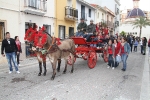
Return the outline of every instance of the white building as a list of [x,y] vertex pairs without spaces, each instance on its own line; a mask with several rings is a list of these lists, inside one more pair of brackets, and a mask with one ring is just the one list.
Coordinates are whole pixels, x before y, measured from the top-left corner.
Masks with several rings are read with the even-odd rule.
[[76,0],[77,4],[76,2],[76,9],[78,9],[78,21],[77,26],[80,22],[80,18],[84,18],[88,26],[90,24],[90,20],[93,20],[95,24],[96,21],[95,18],[96,11],[95,13],[96,9],[97,8],[95,8],[87,2],[83,0]]
[[[54,33],[54,29],[55,11],[55,0],[31,0],[28,2],[29,0],[13,0],[13,2],[10,2],[10,0],[0,0],[0,47],[2,41],[5,37],[5,33],[8,32],[10,32],[12,38],[16,37],[14,36],[19,36],[21,42],[24,43],[24,39],[25,31],[28,27],[29,22],[31,24],[36,23],[38,27],[40,26],[41,28],[44,24],[47,28],[47,32],[51,34]],[[24,55],[25,53],[25,48],[24,44],[22,44],[23,52]],[[1,55],[0,57],[1,59]]]
[[109,9],[114,13],[115,13],[114,22],[114,32],[115,34],[119,32],[120,20],[120,13],[119,15],[120,11],[120,0],[85,0],[88,2],[92,4],[96,4],[102,6],[100,7],[105,7],[105,6]]
[[[121,12],[121,20],[120,29],[120,33],[123,31],[127,33],[125,34],[130,34],[134,36],[138,36],[139,38],[140,29],[138,28],[133,29],[133,25],[131,23],[137,18],[140,16],[150,19],[150,12],[148,11],[144,11],[139,8],[139,1],[141,0],[137,0],[135,1],[133,0],[133,5],[133,9],[127,9]],[[150,37],[150,33],[149,35],[150,30],[150,26],[145,27],[147,28],[142,27],[141,37],[147,37],[148,40]]]

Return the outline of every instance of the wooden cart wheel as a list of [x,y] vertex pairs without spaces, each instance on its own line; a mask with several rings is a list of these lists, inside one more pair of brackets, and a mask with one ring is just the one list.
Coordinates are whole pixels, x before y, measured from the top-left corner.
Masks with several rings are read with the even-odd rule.
[[95,51],[91,51],[89,52],[88,61],[87,62],[90,69],[94,68],[96,66],[97,60],[97,55]]
[[[72,59],[72,57],[70,55],[67,62],[70,66],[71,65],[73,64]],[[76,60],[76,57],[74,57],[74,64]]]

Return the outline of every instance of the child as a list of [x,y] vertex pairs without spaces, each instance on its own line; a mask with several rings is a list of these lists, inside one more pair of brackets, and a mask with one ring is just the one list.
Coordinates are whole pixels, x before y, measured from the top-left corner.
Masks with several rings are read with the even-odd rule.
[[115,48],[112,42],[112,40],[109,40],[107,49],[108,57],[108,67],[107,68],[113,67],[112,68],[113,70],[115,66],[114,63],[114,58]]
[[137,52],[138,40],[136,38],[133,45],[134,45],[134,51]]

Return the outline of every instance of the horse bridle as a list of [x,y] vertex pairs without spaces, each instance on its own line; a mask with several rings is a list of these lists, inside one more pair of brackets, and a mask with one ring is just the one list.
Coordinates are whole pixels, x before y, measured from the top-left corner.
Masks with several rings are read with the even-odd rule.
[[55,37],[52,37],[52,43],[49,47],[47,51],[49,51],[55,43]]

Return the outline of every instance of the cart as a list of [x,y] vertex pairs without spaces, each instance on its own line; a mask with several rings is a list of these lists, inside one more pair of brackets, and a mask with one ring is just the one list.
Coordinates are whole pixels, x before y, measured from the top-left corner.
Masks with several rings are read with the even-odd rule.
[[[72,39],[73,39],[76,46],[75,51],[75,56],[74,63],[76,60],[76,58],[83,58],[81,59],[87,60],[88,67],[91,69],[95,67],[97,62],[97,54],[101,54],[101,55],[103,58],[106,63],[108,61],[106,47],[105,49],[106,45],[105,44],[99,48],[98,49],[95,45],[99,43],[100,43],[100,41],[94,42],[95,41],[87,42],[86,41],[84,38],[80,37],[72,37]],[[71,64],[71,57],[69,57],[68,62],[68,64],[72,65]],[[104,43],[102,42],[101,42],[102,44]],[[95,37],[90,37],[93,38]]]

